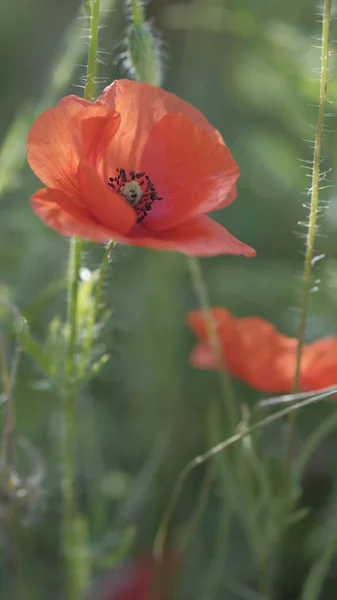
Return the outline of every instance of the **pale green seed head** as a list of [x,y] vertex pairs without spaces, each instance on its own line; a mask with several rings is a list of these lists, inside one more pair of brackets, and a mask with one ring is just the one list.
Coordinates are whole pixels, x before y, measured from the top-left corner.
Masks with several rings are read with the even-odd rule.
[[133,181],[128,181],[120,190],[122,194],[126,199],[129,205],[133,207],[137,205],[143,194],[143,192],[141,188],[137,182]]

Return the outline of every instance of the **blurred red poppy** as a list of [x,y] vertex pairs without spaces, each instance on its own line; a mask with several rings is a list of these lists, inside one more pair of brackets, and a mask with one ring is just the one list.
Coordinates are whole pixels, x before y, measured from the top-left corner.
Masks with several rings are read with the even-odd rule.
[[[234,318],[224,307],[212,308],[212,315],[221,341],[222,353],[228,369],[232,375],[258,390],[269,393],[283,393],[290,392],[293,387],[295,374],[296,361],[297,339],[288,337],[278,332],[272,324],[259,317]],[[304,391],[316,390],[332,385],[337,385],[337,337],[329,337],[303,345],[300,375],[300,389]],[[203,313],[195,310],[188,315],[187,320],[191,328],[199,339],[199,343],[193,351],[190,358],[192,365],[198,368],[213,369],[218,369],[219,365],[208,341],[207,330]]]
[[209,256],[221,254],[241,254],[248,257],[255,255],[254,250],[235,238],[219,224],[205,215],[211,211],[225,207],[235,199],[236,193],[235,183],[239,175],[239,170],[220,134],[197,109],[170,93],[144,83],[120,79],[105,89],[96,102],[92,103],[73,95],[64,98],[54,107],[47,110],[36,119],[28,134],[27,151],[29,165],[46,187],[32,195],[31,205],[35,213],[49,226],[65,236],[79,236],[99,243],[114,239],[119,242],[165,250],[172,250],[191,255]]
[[150,557],[144,557],[123,567],[110,576],[90,594],[88,600],[168,600],[169,596],[168,594],[172,589],[172,582],[173,570],[172,565],[169,561],[161,564],[156,562]]

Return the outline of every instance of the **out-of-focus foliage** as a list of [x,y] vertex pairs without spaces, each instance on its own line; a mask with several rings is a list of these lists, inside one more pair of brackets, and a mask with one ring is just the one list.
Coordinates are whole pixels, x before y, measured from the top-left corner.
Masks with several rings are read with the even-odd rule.
[[[221,132],[241,169],[237,200],[217,217],[233,234],[258,250],[256,259],[221,257],[201,262],[213,304],[222,304],[238,315],[258,314],[272,321],[287,334],[296,335],[306,222],[310,168],[318,92],[317,69],[320,63],[316,37],[320,29],[315,0],[272,2],[265,0],[155,0],[147,8],[148,15],[163,34],[166,46],[165,87],[197,106]],[[79,506],[89,513],[94,572],[113,566],[135,549],[149,548],[180,467],[215,440],[207,425],[211,403],[221,401],[217,377],[213,373],[194,372],[187,362],[193,339],[185,324],[185,313],[197,305],[183,256],[118,246],[113,252],[103,299],[112,316],[100,333],[100,342],[110,355],[110,360],[79,399],[76,447]],[[44,375],[26,355],[22,355],[15,392],[18,434],[44,462],[45,477],[28,519],[16,524],[12,533],[2,530],[0,583],[1,599],[14,598],[9,592],[14,573],[19,572],[28,592],[23,598],[58,598],[63,582],[58,546],[60,504],[57,447],[59,428],[58,402],[56,392],[46,386]],[[86,54],[67,55],[70,82],[64,91],[54,83],[54,98],[49,87],[55,65],[71,40],[64,36],[79,7],[75,0],[13,0],[2,5],[0,24],[0,136],[11,135],[1,159],[0,173],[13,152],[21,152],[28,121],[47,104],[68,93],[80,94]],[[31,332],[37,339],[46,339],[46,331],[55,314],[65,312],[64,276],[69,243],[39,222],[29,208],[29,196],[40,184],[25,166],[5,183],[0,200],[0,295],[18,306],[29,322]],[[311,508],[310,516],[291,529],[278,560],[276,577],[279,600],[295,599],[310,560],[323,546],[329,522],[330,493],[336,482],[336,444],[333,438],[322,446],[306,474],[302,503]],[[219,567],[224,573],[212,597],[229,600],[246,597],[237,580],[255,587],[254,560],[235,521],[230,547],[220,552],[220,566],[211,563],[223,503],[221,487],[215,479],[201,524],[190,546],[184,598],[193,598]],[[315,266],[315,284],[311,299],[308,339],[337,333],[337,225],[336,190],[333,171],[327,173],[322,192],[322,213],[316,254],[325,255]],[[116,3],[100,33],[100,86],[126,74],[117,59],[122,51],[126,20],[121,2]],[[337,78],[331,77],[323,169],[327,171],[337,163],[335,123]],[[175,537],[181,536],[205,473],[201,470],[191,477],[175,519]],[[300,418],[302,436],[332,410],[326,405],[309,408]],[[265,432],[265,451],[278,467],[283,433]],[[103,248],[87,244],[85,267],[95,270],[102,257]],[[240,384],[236,385],[238,403],[254,404],[260,396]],[[333,570],[323,598],[335,598],[336,581]],[[4,341],[11,327],[4,312],[0,312]],[[49,335],[57,344],[58,326],[54,319]],[[79,17],[74,26],[86,36],[85,21]],[[18,114],[17,129],[10,130]]]

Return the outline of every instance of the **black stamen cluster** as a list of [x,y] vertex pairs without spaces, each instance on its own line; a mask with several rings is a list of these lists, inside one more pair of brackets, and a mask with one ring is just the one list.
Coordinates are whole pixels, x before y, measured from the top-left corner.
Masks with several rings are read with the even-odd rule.
[[[116,192],[121,193],[121,188],[125,187],[125,184],[131,181],[137,181],[142,191],[142,196],[134,207],[137,214],[137,223],[139,223],[146,217],[148,212],[152,209],[153,202],[162,200],[162,197],[159,197],[149,176],[144,172],[129,171],[128,176],[123,168],[117,168],[117,177],[110,177],[108,185]],[[137,198],[137,192],[131,192],[130,196],[133,200]]]

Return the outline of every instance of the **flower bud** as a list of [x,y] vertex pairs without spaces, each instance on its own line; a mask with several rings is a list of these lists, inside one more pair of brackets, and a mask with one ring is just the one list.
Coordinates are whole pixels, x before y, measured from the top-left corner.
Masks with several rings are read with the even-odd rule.
[[143,8],[139,2],[132,2],[130,6],[130,23],[127,29],[125,40],[125,52],[123,55],[124,65],[134,79],[157,86],[161,86],[162,76],[162,59],[161,44],[157,34],[153,29],[149,22],[146,22]]

